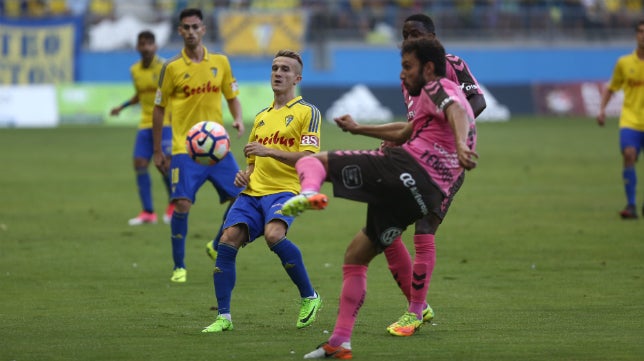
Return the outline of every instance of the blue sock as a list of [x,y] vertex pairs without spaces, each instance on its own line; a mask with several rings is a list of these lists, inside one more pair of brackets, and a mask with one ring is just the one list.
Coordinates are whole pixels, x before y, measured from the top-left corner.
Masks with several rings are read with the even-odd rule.
[[219,247],[215,264],[215,270],[213,273],[213,279],[219,314],[230,313],[230,307],[232,291],[235,285],[236,279],[236,258],[238,250],[226,244],[222,245],[224,246]]
[[185,245],[188,228],[188,217],[189,213],[179,213],[175,210],[172,217],[171,224],[171,233],[172,249],[174,264],[174,268],[186,268],[184,263],[185,253]]
[[217,234],[213,240],[213,247],[216,251],[217,250],[220,239],[223,233],[223,231],[224,223],[229,212],[233,202],[229,202],[223,216],[222,222],[219,229]]
[[636,193],[637,177],[636,172],[634,167],[623,168],[623,178],[625,191],[628,205],[636,206]]
[[282,265],[293,282],[298,288],[302,298],[314,296],[315,292],[309,278],[303,262],[302,255],[298,247],[288,239],[284,238],[271,248],[272,251],[278,255],[282,263]]
[[136,179],[139,195],[143,210],[147,212],[153,212],[153,207],[151,189],[151,180],[148,172],[146,168],[137,168],[136,171]]

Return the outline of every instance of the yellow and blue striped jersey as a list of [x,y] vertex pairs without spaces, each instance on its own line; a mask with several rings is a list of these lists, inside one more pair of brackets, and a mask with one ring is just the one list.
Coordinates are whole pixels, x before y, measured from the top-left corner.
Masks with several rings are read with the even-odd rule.
[[223,123],[222,114],[222,94],[227,99],[234,99],[239,93],[237,84],[232,72],[228,58],[224,54],[210,53],[204,48],[204,59],[198,63],[194,62],[185,54],[185,50],[164,65],[160,76],[155,104],[167,108],[168,102],[172,103],[172,115],[173,147],[172,154],[186,153],[185,140],[188,131],[195,123],[208,120]]
[[635,51],[633,53],[620,57],[615,66],[609,85],[609,89],[615,92],[621,89],[624,91],[624,99],[619,124],[620,128],[629,128],[641,131],[644,131],[644,61],[639,59]]
[[[161,57],[156,56],[148,67],[144,67],[141,60],[130,67],[131,76],[141,109],[141,118],[139,124],[139,129],[152,128],[152,117],[156,90],[158,85],[159,78],[164,61]],[[170,112],[167,108],[164,118],[164,125],[170,125]]]
[[[308,151],[315,153],[320,152],[320,134],[321,118],[320,111],[313,105],[303,100],[301,96],[298,96],[279,109],[273,109],[274,103],[269,107],[259,112],[256,116],[249,138],[249,142],[258,142],[267,147],[292,152]],[[250,156],[247,160],[248,164],[254,164],[254,170],[251,175],[249,184],[243,193],[253,196],[260,196],[289,191],[295,193],[300,193],[300,184],[298,176],[293,166],[288,165],[270,157],[262,157]]]

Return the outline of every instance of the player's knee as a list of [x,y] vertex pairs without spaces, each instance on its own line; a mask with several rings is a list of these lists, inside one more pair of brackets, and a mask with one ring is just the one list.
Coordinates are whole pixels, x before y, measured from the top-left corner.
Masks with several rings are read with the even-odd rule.
[[623,153],[623,157],[624,167],[630,167],[634,165],[637,159],[637,152],[635,148],[631,147],[628,147],[624,149]]
[[279,242],[285,238],[285,233],[277,230],[273,230],[265,233],[265,239],[268,246],[271,247]]
[[437,229],[440,224],[440,220],[439,218],[431,214],[419,220],[415,224],[415,234],[435,234]]
[[370,241],[364,233],[359,233],[350,244],[347,248],[345,252],[344,259],[344,264],[349,264],[368,265],[370,262],[378,253],[373,242]]
[[267,224],[264,228],[264,236],[268,246],[271,247],[286,237],[286,224],[282,221],[278,220],[274,220]]
[[247,234],[244,228],[239,226],[231,226],[233,227],[226,228],[223,232],[220,239],[220,243],[222,243],[233,247],[239,249],[243,243],[245,238],[247,238]]
[[149,163],[146,159],[142,158],[134,158],[134,168],[138,170],[140,169],[144,169],[148,168]]
[[186,199],[178,199],[176,200],[175,201],[175,211],[181,213],[188,213],[190,210],[192,204],[190,200]]

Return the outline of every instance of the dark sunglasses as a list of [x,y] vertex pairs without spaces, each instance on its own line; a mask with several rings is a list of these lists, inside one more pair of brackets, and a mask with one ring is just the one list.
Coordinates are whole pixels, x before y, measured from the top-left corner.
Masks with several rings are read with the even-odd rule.
[[191,29],[192,28],[194,30],[198,30],[201,26],[201,24],[191,24],[193,25],[187,24],[181,24],[181,27],[185,30],[187,31]]

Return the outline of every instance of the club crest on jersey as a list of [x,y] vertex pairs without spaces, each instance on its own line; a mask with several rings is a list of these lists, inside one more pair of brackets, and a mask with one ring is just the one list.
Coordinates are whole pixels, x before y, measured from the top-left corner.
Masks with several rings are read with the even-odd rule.
[[287,126],[291,123],[294,118],[294,116],[293,115],[289,115],[285,117],[285,126]]
[[210,69],[213,75],[214,76],[216,77],[217,76],[217,72],[218,72],[217,68],[214,67]]
[[187,79],[191,76],[187,73],[184,73],[184,74],[183,78],[186,79]]
[[258,127],[264,126],[265,124],[264,120],[263,119],[261,120],[260,121],[257,126]]

